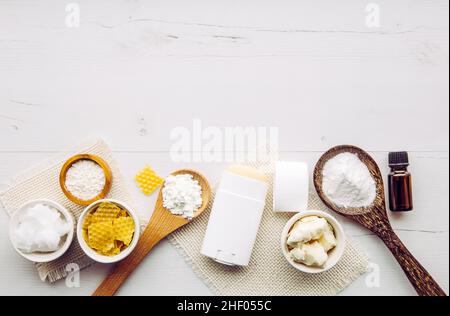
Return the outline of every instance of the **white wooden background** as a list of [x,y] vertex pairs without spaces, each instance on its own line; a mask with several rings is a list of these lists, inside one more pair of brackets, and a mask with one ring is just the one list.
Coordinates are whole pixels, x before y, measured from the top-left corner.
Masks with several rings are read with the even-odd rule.
[[[176,126],[191,127],[193,118],[200,118],[205,126],[276,126],[280,128],[280,158],[309,161],[311,168],[322,152],[335,145],[345,143],[359,145],[372,153],[387,174],[387,152],[391,150],[408,150],[411,155],[411,170],[414,175],[415,212],[390,216],[394,226],[403,241],[449,293],[449,123],[448,0],[408,0],[388,1],[374,0],[380,7],[380,28],[368,28],[365,23],[367,1],[359,0],[272,1],[236,0],[140,0],[78,0],[81,15],[80,28],[68,28],[65,23],[67,0],[0,0],[0,181],[5,182],[16,173],[57,152],[68,149],[88,136],[102,136],[111,144],[140,206],[150,213],[152,201],[142,196],[133,185],[133,174],[148,162],[164,175],[185,165],[171,163],[168,151],[170,147],[169,132]],[[162,242],[146,260],[121,290],[121,295],[209,295],[209,291],[168,243]],[[81,288],[67,288],[63,281],[51,286],[40,282],[31,264],[21,259],[13,252],[7,237],[8,220],[4,212],[0,212],[0,295],[85,295],[91,293],[106,274],[108,267],[99,265],[81,273]],[[348,234],[358,241],[380,267],[380,288],[367,288],[363,276],[341,294],[348,295],[414,295],[413,291],[397,264],[379,240],[367,231],[343,220]],[[223,166],[218,164],[194,164],[214,182],[218,180]]]

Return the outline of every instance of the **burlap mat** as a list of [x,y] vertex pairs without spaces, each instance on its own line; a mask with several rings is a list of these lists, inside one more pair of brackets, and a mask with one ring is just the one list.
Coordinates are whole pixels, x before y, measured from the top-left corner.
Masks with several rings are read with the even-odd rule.
[[[104,159],[109,165],[112,171],[113,177],[113,184],[110,192],[107,198],[113,198],[124,202],[136,209],[130,196],[126,189],[126,183],[112,155],[111,151],[104,141],[97,139],[93,139],[86,142],[72,152],[59,155],[48,160],[32,169],[28,170],[12,180],[12,184],[0,193],[0,203],[9,215],[13,214],[22,204],[33,199],[46,198],[57,202],[64,206],[73,213],[77,220],[84,208],[73,203],[65,197],[59,186],[59,174],[62,166],[67,159],[76,154],[81,153],[87,153],[96,155]],[[84,254],[79,245],[75,236],[74,241],[66,254],[57,260],[49,263],[40,263],[35,265],[41,279],[52,283],[67,276],[68,272],[66,268],[68,264],[74,263],[78,264],[81,270],[95,263]]]
[[[336,295],[358,277],[367,271],[369,262],[366,254],[357,247],[354,242],[348,240],[345,252],[340,262],[333,268],[325,273],[312,275],[299,272],[289,265],[282,254],[280,243],[281,233],[288,220],[294,214],[274,213],[272,209],[273,193],[271,188],[269,192],[261,226],[258,235],[251,262],[248,267],[227,267],[201,255],[200,251],[209,216],[210,209],[206,210],[204,214],[169,237],[170,241],[180,250],[185,259],[199,276],[216,295],[235,296],[303,296]],[[329,211],[314,191],[310,191],[309,209]],[[256,164],[252,165],[264,171],[271,177],[273,166],[266,166]]]

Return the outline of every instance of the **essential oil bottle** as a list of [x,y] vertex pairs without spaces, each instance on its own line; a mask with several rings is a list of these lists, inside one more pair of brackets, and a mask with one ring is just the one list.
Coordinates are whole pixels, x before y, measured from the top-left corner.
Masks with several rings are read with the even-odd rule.
[[389,164],[391,171],[388,176],[389,192],[389,202],[390,210],[394,212],[404,212],[413,210],[412,187],[412,177],[407,169],[409,165],[408,152],[391,152],[389,155]]

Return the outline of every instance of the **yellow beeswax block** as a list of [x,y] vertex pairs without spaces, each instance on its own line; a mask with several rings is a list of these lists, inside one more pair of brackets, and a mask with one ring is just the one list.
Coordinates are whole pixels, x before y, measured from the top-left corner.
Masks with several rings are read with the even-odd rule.
[[137,182],[138,186],[145,195],[150,195],[162,184],[164,180],[156,174],[154,170],[151,167],[147,166],[136,175],[135,180]]
[[103,252],[107,252],[111,250],[114,246],[114,228],[112,222],[101,222],[95,223],[90,225],[88,230],[89,234],[88,236],[89,240],[89,245],[93,248],[99,251]]
[[126,246],[129,246],[133,238],[134,230],[135,225],[133,219],[130,217],[121,217],[115,220],[114,221],[114,232],[115,240],[123,242]]
[[129,246],[133,240],[135,229],[135,222],[128,212],[117,205],[109,202],[105,202],[100,204],[98,208],[94,209],[91,213],[87,214],[84,220],[82,230],[83,237],[89,247],[96,251],[98,253],[105,256],[115,256],[119,254]]
[[108,202],[105,202],[100,204],[96,211],[92,216],[92,222],[96,223],[104,221],[110,222],[114,219],[118,217],[122,210],[116,205],[112,203]]

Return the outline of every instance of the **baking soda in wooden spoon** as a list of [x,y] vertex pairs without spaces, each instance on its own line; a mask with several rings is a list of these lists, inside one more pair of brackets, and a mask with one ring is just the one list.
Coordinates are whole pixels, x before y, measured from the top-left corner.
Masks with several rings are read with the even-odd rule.
[[322,186],[323,191],[327,196],[331,200],[337,205],[341,207],[366,207],[371,205],[375,199],[376,195],[376,184],[367,167],[354,153],[341,153],[327,161],[322,172],[323,179]]

